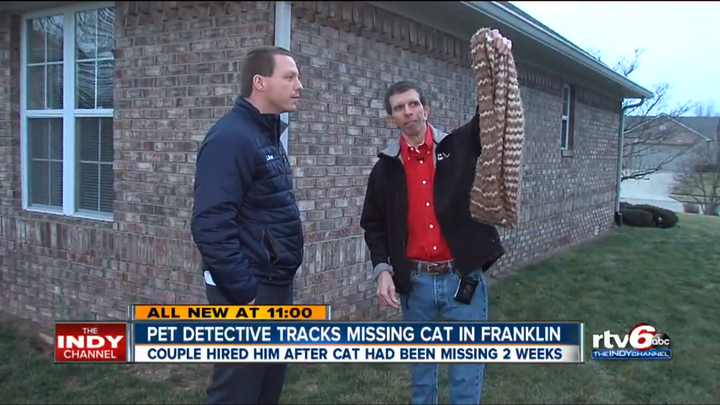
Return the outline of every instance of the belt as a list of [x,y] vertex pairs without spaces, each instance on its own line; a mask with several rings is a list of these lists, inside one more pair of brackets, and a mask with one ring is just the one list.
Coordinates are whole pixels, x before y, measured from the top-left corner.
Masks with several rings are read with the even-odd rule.
[[454,260],[433,263],[409,259],[408,262],[412,269],[417,269],[421,271],[430,275],[442,275],[450,273],[454,270]]

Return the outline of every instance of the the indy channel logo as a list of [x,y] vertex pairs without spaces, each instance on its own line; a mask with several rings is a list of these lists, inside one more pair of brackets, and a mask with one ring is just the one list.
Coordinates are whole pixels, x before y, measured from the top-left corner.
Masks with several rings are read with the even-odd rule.
[[622,336],[612,333],[607,330],[600,334],[593,334],[592,360],[668,360],[672,359],[671,341],[668,335],[662,332],[658,332],[655,327],[647,324],[639,324],[631,329],[629,333]]

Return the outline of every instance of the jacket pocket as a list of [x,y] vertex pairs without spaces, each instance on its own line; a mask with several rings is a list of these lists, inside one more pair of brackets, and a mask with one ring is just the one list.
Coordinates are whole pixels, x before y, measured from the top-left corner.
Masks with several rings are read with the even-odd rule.
[[268,262],[271,266],[277,264],[280,259],[280,254],[281,248],[279,244],[276,240],[267,230],[263,230],[262,237],[262,244],[266,252]]

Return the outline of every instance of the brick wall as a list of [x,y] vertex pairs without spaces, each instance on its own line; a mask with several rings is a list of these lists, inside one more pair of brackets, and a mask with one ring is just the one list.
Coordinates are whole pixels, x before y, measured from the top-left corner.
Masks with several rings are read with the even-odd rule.
[[[295,172],[295,186],[307,234],[307,254],[302,270],[302,283],[298,291],[299,297],[334,304],[334,314],[351,318],[373,318],[379,316],[374,285],[369,272],[369,260],[359,221],[368,176],[379,150],[400,134],[388,124],[383,105],[384,92],[389,85],[398,80],[413,80],[423,84],[430,104],[433,123],[446,128],[461,124],[475,111],[472,74],[461,66],[462,58],[448,56],[446,61],[439,60],[425,45],[406,43],[404,49],[392,35],[377,31],[373,37],[355,35],[356,27],[342,19],[341,15],[352,15],[352,4],[301,2],[293,8],[292,49],[300,66],[305,88],[300,111],[291,115],[289,150]],[[357,12],[375,11],[379,27],[388,26],[400,18],[364,6]],[[416,25],[417,36],[424,37],[427,31]]]
[[126,285],[132,290],[121,303],[144,302],[204,302],[203,282],[197,269],[199,261],[189,230],[195,157],[198,145],[211,125],[231,107],[239,90],[239,65],[247,50],[255,46],[272,44],[274,33],[274,6],[271,2],[118,2],[117,7],[118,23],[116,37],[117,56],[116,71],[116,137],[121,140],[115,143],[116,196],[115,211],[115,254],[119,262],[127,264],[120,274],[133,277]]
[[[273,43],[274,11],[273,2],[116,2],[115,142],[115,222],[72,219],[20,211],[19,129],[17,123],[19,100],[11,84],[19,81],[19,25],[4,17],[0,22],[0,52],[14,57],[1,59],[0,71],[3,88],[0,121],[0,147],[3,151],[0,162],[2,206],[0,221],[0,252],[2,256],[0,304],[4,311],[48,325],[55,319],[85,319],[125,317],[127,303],[170,302],[190,303],[205,302],[203,286],[197,267],[197,255],[188,230],[195,154],[198,144],[211,124],[230,107],[238,91],[238,64],[249,47]],[[156,4],[167,5],[167,9],[156,9]]]
[[[152,9],[149,2],[118,2],[116,11],[115,222],[66,219],[20,211],[18,100],[18,19],[0,18],[0,53],[4,56],[0,65],[0,150],[0,221],[1,287],[0,304],[5,311],[47,324],[56,319],[123,317],[127,303],[162,302],[204,302],[202,282],[196,269],[197,257],[188,229],[195,151],[207,128],[228,109],[238,91],[237,68],[247,48],[273,42],[273,2],[164,2],[166,9]],[[367,275],[368,259],[358,222],[367,178],[377,152],[398,134],[386,122],[381,100],[385,88],[395,80],[410,79],[424,84],[431,106],[433,123],[447,129],[462,124],[474,111],[474,83],[466,61],[467,43],[365,6],[356,8],[360,15],[375,16],[371,39],[355,35],[363,25],[334,2],[294,2],[292,44],[306,89],[300,111],[291,115],[289,150],[295,173],[295,185],[307,235],[306,258],[295,288],[298,301],[332,304],[335,316],[355,319],[381,317],[374,299],[374,288]],[[522,223],[517,230],[502,233],[509,253],[495,270],[499,272],[612,227],[618,104],[579,89],[575,115],[574,158],[560,157],[561,80],[523,66],[521,77],[527,117],[527,148]]]
[[[19,99],[20,95],[19,84],[19,39],[20,21],[19,17],[4,12],[0,16],[0,169],[0,215],[6,215],[12,212],[12,208],[21,201],[19,192],[20,180],[19,174],[15,169],[18,165],[20,145],[19,140]],[[8,236],[3,232],[5,228],[0,225],[0,264],[6,256],[7,245],[2,242]]]
[[[293,7],[292,49],[300,65],[305,87],[301,110],[291,116],[289,147],[295,174],[295,187],[308,234],[302,286],[298,292],[302,297],[335,304],[334,313],[361,318],[378,316],[373,282],[368,278],[368,260],[359,221],[367,176],[375,161],[377,151],[398,136],[397,130],[388,125],[382,103],[384,91],[392,82],[403,79],[414,80],[424,86],[431,108],[431,122],[448,130],[460,125],[472,116],[475,108],[474,80],[466,58],[468,44],[390,14],[355,3],[353,11],[336,3],[294,2],[301,4]],[[580,89],[576,105],[574,157],[562,157],[559,150],[562,106],[561,79],[521,65],[522,95],[526,111],[527,137],[525,182],[522,197],[521,225],[514,231],[500,230],[508,252],[494,270],[500,272],[518,264],[540,258],[551,252],[607,230],[612,226],[617,150],[617,131],[620,104]],[[377,28],[373,33],[376,39],[355,35],[361,24],[341,17],[374,13]]]

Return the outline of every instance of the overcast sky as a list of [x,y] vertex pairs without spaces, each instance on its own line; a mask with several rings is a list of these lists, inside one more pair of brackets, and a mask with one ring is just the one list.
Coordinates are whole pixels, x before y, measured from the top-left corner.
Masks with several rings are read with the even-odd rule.
[[689,101],[706,102],[712,99],[716,111],[720,113],[720,2],[548,2],[512,1],[510,2],[583,49],[596,48],[606,52],[603,59],[614,63],[620,56],[631,56],[635,48],[646,48],[640,59],[640,68],[629,77],[639,84],[651,90],[654,84],[666,82],[671,85],[669,101],[674,104]]

